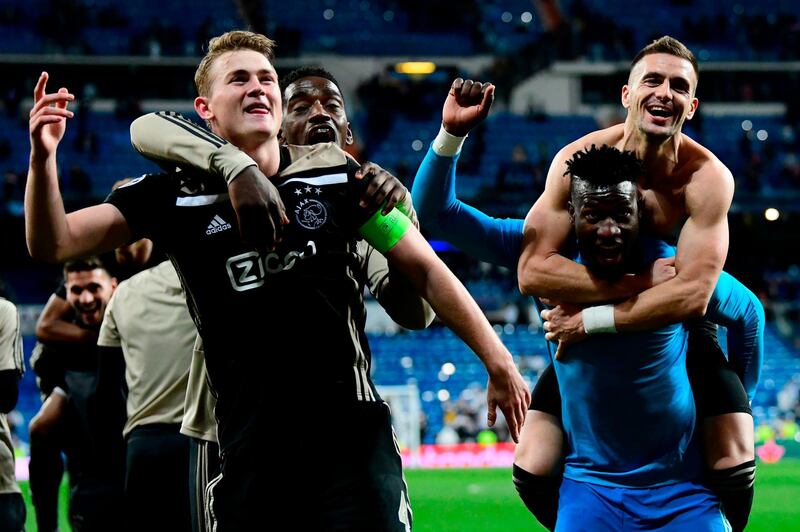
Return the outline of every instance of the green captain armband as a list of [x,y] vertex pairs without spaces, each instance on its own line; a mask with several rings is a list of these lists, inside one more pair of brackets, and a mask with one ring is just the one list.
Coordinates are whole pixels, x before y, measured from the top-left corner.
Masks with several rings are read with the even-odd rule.
[[408,217],[395,207],[387,215],[383,215],[379,209],[366,223],[360,227],[359,231],[363,238],[379,252],[384,254],[393,248],[405,234],[412,225]]

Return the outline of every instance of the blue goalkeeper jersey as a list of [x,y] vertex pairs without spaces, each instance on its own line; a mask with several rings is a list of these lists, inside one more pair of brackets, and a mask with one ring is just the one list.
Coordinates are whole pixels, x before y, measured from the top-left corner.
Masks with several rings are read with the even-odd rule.
[[[699,460],[691,445],[695,420],[694,404],[685,367],[687,334],[682,324],[674,324],[657,330],[633,333],[595,335],[581,343],[570,346],[567,359],[555,365],[560,388],[568,392],[562,393],[563,421],[570,445],[565,474],[568,478],[614,486],[648,486],[663,485],[692,478],[699,473]],[[433,235],[444,238],[475,258],[515,269],[521,252],[523,220],[493,218],[458,200],[455,195],[455,168],[457,157],[442,157],[429,149],[412,186],[413,200],[423,227]],[[750,397],[754,394],[763,355],[763,309],[753,294],[734,278],[723,272],[709,306],[709,319],[729,327],[729,353]],[[674,249],[660,241],[642,238],[641,266],[661,257],[674,255]]]

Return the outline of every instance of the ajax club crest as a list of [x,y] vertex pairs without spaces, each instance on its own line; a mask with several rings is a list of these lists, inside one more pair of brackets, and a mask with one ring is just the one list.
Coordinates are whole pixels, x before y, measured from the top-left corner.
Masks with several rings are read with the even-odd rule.
[[297,222],[306,229],[313,230],[317,229],[323,225],[327,220],[328,216],[327,210],[323,203],[315,199],[304,198],[298,203],[294,211]]

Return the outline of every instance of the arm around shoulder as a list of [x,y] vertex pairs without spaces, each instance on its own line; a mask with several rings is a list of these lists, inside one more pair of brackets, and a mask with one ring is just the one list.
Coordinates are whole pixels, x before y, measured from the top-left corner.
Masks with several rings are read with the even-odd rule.
[[548,298],[557,301],[581,304],[623,299],[641,291],[649,286],[642,277],[629,275],[612,284],[594,277],[586,267],[561,255],[572,233],[572,221],[568,208],[570,197],[569,178],[564,175],[567,161],[578,148],[578,141],[562,149],[556,156],[549,170],[545,190],[528,213],[524,224],[522,249],[517,270],[520,291],[524,294]]
[[704,315],[727,256],[729,240],[727,213],[733,197],[733,177],[720,162],[699,170],[685,191],[686,210],[689,216],[680,233],[675,260],[676,276],[616,306],[615,311],[615,321],[619,330],[646,330]]

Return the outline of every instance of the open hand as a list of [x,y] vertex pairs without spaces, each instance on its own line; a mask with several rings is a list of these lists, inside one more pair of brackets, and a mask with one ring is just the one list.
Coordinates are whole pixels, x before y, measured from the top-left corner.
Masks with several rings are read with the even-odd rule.
[[487,387],[488,419],[488,426],[494,426],[497,414],[495,409],[499,406],[505,417],[513,441],[518,442],[521,429],[523,425],[530,402],[530,393],[527,385],[509,356],[506,366],[490,375]]
[[46,86],[49,76],[47,72],[42,72],[34,89],[34,105],[30,112],[29,128],[32,152],[32,156],[46,158],[55,153],[58,146],[65,133],[66,127],[66,120],[74,116],[73,112],[67,109],[69,102],[73,101],[75,97],[65,88],[60,88],[58,92],[46,94]]

